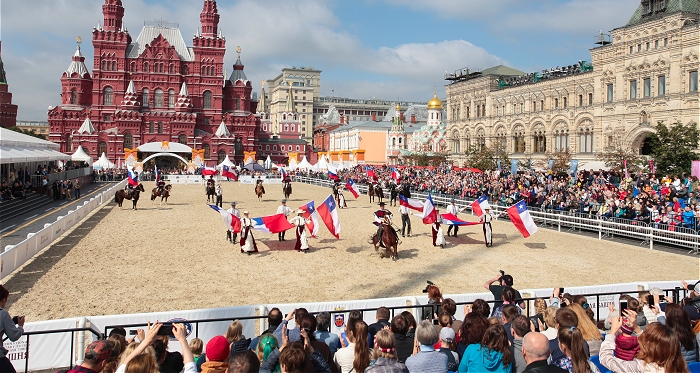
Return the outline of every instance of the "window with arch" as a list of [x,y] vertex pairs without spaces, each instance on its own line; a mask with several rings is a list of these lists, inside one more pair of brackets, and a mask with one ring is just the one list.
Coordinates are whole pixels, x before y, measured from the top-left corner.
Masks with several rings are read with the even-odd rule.
[[206,109],[211,109],[212,107],[212,92],[207,90],[203,92],[203,108]]
[[525,134],[524,127],[518,125],[513,131],[512,135],[513,137],[513,151],[516,153],[525,153]]
[[163,132],[163,124],[162,122],[158,122],[157,124],[157,128],[158,134],[162,134]]
[[544,126],[540,124],[540,125],[536,126],[533,132],[533,153],[545,153],[547,149],[546,142],[546,134],[544,128]]
[[155,90],[154,99],[154,106],[157,108],[163,107],[163,92],[161,89],[157,89]]
[[296,151],[299,151],[300,150],[300,146],[298,145],[296,145]]
[[455,153],[459,153],[461,152],[460,141],[458,132],[454,131],[451,138],[452,144],[452,152]]
[[144,88],[142,92],[142,106],[145,107],[149,107],[149,90],[146,88]]
[[75,90],[71,90],[70,103],[74,105],[77,103],[77,95]]
[[559,108],[559,100],[560,99],[556,98],[554,100],[554,108],[557,109]]
[[241,102],[240,98],[237,98],[236,101],[236,109],[234,110],[241,110]]
[[296,125],[292,124],[290,126],[290,131],[293,132],[295,131],[295,126]]
[[175,70],[174,64],[169,64],[169,73],[172,74],[176,71]]
[[224,161],[226,157],[226,151],[222,149],[218,151],[217,158],[217,163],[220,163]]
[[273,151],[277,151],[277,145],[273,145]]
[[103,60],[101,62],[101,69],[104,71],[108,70],[107,69],[107,61]]
[[107,143],[103,141],[104,142],[100,142],[98,146],[98,151],[100,157],[103,153],[106,154],[107,152]]
[[186,145],[187,143],[187,136],[184,134],[182,134],[178,136],[178,143]]
[[117,69],[117,63],[116,61],[112,61],[111,64],[111,69],[112,71],[116,71]]
[[131,62],[130,67],[130,71],[132,72],[136,72],[136,64],[135,62]]
[[483,128],[480,128],[477,132],[476,140],[476,144],[475,144],[478,151],[480,151],[485,147],[486,143],[485,136],[485,132]]
[[392,138],[392,147],[396,147],[396,138]]
[[103,105],[108,106],[113,105],[113,89],[110,87],[105,87],[103,93]]
[[205,159],[209,159],[210,157],[210,145],[208,144],[203,144],[202,147],[203,150],[204,148],[204,157]]
[[579,146],[578,153],[593,153],[593,138],[594,140],[592,124],[588,123],[580,128],[579,129]]
[[127,148],[131,149],[133,146],[133,138],[132,134],[128,133],[125,133],[123,137],[123,148]]
[[144,62],[143,65],[143,72],[149,72],[149,66],[148,62]]
[[149,123],[149,133],[154,133],[154,123],[155,122],[151,121]]
[[555,151],[568,151],[569,147],[569,138],[568,129],[561,128],[554,131],[554,139]]
[[286,123],[284,126],[284,131],[287,132],[289,128],[289,127]]
[[500,146],[501,148],[506,149],[507,149],[507,138],[505,130],[503,127],[502,127],[497,130],[496,135],[495,144]]
[[168,92],[168,106],[169,108],[173,108],[175,103],[175,91],[172,89],[171,88]]

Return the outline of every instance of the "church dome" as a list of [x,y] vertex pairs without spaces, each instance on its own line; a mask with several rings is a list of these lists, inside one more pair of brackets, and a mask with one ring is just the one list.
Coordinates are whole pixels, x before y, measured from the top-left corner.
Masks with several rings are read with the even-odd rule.
[[439,110],[443,109],[442,102],[441,100],[437,98],[436,93],[435,93],[433,98],[428,102],[428,104],[427,108],[430,109],[439,109]]

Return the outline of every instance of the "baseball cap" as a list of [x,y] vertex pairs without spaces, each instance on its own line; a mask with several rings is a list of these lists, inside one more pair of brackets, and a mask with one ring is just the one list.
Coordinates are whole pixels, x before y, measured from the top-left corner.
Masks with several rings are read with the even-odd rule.
[[455,337],[455,333],[454,330],[450,327],[443,327],[440,332],[440,339],[450,343],[454,342]]
[[510,275],[504,275],[502,278],[502,279],[508,287],[509,286],[513,286],[513,277]]
[[118,355],[118,351],[115,350],[115,346],[113,342],[108,340],[99,340],[93,342],[88,345],[85,351],[85,359],[100,362],[105,360],[111,357]]

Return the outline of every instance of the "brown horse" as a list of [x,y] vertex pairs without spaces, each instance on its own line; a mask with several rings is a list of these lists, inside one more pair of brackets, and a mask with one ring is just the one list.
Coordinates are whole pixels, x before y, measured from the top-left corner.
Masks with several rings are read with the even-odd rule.
[[210,184],[212,185],[207,184],[206,188],[207,202],[215,202],[216,194],[215,190],[215,186],[214,184]]
[[374,200],[375,194],[375,190],[373,185],[371,183],[368,187],[368,191],[369,201],[371,204]]
[[262,183],[258,183],[255,188],[255,192],[257,196],[259,201],[261,201],[263,196],[265,192]]
[[395,184],[391,184],[389,188],[390,200],[389,206],[396,206],[398,195],[398,189],[396,185]]
[[153,204],[154,200],[158,197],[161,197],[161,204],[162,204],[164,200],[167,205],[167,200],[171,193],[172,188],[172,184],[167,184],[164,188],[162,192],[160,192],[158,187],[152,189],[151,200]]
[[[374,245],[375,249],[376,253],[381,245],[385,247],[388,255],[395,261],[398,259],[398,254],[397,250],[399,242],[397,234],[393,227],[389,225],[383,224],[381,230],[381,243],[376,233],[371,237],[370,243]],[[383,258],[384,256],[382,253],[381,255]]]
[[140,192],[146,192],[143,186],[140,182],[137,187],[135,187],[130,196],[126,191],[122,189],[115,192],[115,201],[121,210],[124,199],[128,199],[132,200],[133,205],[132,209],[137,211],[137,202],[140,196]]
[[384,195],[382,187],[378,184],[374,186],[375,192],[375,194],[379,201],[381,203],[384,197]]
[[292,187],[291,183],[285,183],[283,187],[283,190],[284,198],[287,199],[291,196],[292,192]]

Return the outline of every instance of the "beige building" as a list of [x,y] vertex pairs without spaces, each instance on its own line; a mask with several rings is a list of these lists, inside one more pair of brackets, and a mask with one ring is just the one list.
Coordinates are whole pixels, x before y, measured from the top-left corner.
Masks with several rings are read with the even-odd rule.
[[652,147],[646,139],[658,121],[691,123],[700,121],[700,107],[698,87],[698,75],[700,48],[700,0],[643,0],[627,24],[597,38],[597,47],[591,49],[591,64],[581,60],[576,64],[528,74],[503,66],[498,66],[481,71],[463,69],[445,76],[451,83],[446,86],[449,147],[455,161],[465,161],[464,152],[471,146],[503,144],[514,159],[544,159],[547,153],[568,149],[573,158],[592,165],[597,154],[619,140],[647,156]]
[[[387,116],[392,110],[397,103],[396,101],[390,101],[372,98],[373,99],[359,99],[326,96],[315,98],[313,107],[314,119],[313,125],[323,124],[323,115],[327,113],[332,105],[343,119],[343,123],[347,123],[377,120]],[[425,105],[425,102],[397,102],[401,107],[409,107],[415,105]]]
[[31,131],[32,130],[37,134],[45,135],[48,139],[50,129],[48,121],[25,121],[17,120],[16,125],[19,129]]
[[[271,80],[267,80],[268,88],[267,103],[269,111],[269,118],[274,132],[279,132],[279,125],[285,111],[289,94],[292,91],[295,110],[299,115],[299,119],[301,126],[301,134],[303,138],[311,140],[313,136],[313,110],[314,98],[320,97],[321,70],[317,70],[312,67],[293,67],[291,68],[283,68],[281,74]],[[290,90],[289,84],[293,89]]]

